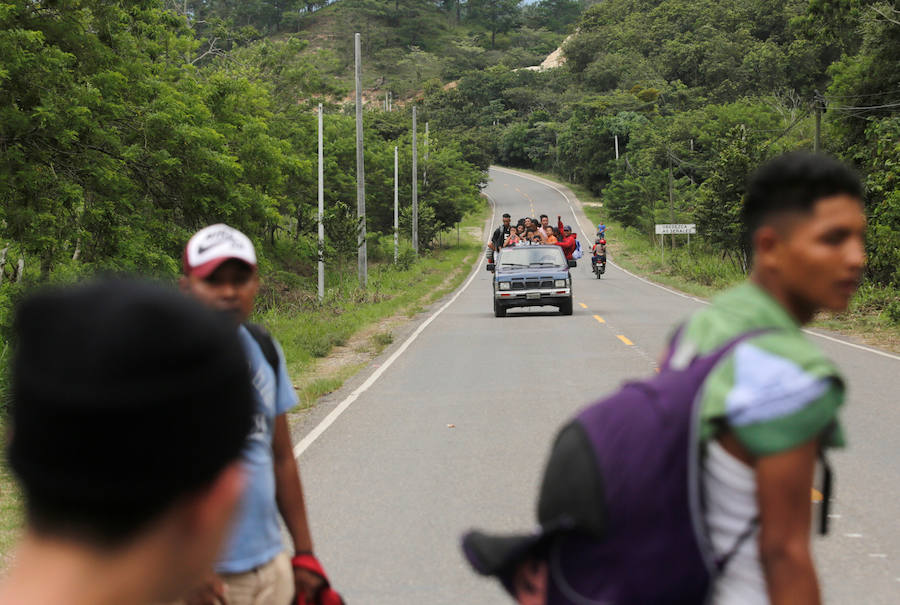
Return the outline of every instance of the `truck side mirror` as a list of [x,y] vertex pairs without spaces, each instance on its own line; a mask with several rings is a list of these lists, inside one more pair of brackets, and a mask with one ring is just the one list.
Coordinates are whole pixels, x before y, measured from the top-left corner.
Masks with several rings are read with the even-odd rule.
[[495,264],[493,263],[488,263],[486,267],[486,270],[493,273],[494,271],[495,273]]
[[576,267],[577,265],[577,261],[574,259],[568,259],[568,266],[571,267]]

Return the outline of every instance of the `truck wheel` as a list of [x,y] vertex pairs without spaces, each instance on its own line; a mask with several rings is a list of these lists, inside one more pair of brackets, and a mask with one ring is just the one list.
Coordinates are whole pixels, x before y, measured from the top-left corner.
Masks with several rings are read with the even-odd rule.
[[495,317],[505,317],[507,313],[507,309],[501,305],[496,301],[494,301],[494,311]]
[[573,315],[573,303],[571,298],[559,305],[559,310],[562,315]]

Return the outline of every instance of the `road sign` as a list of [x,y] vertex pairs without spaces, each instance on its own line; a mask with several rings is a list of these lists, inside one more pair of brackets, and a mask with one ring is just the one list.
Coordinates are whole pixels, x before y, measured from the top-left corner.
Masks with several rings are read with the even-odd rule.
[[655,224],[655,234],[696,234],[696,224]]

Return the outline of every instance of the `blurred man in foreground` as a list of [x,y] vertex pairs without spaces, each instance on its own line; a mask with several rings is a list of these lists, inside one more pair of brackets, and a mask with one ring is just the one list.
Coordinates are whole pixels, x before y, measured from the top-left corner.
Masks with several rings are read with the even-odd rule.
[[119,281],[41,292],[27,299],[18,310],[15,325],[17,347],[12,369],[11,437],[8,460],[24,490],[27,527],[7,577],[0,586],[0,602],[4,605],[139,605],[174,599],[207,573],[222,543],[245,481],[239,458],[251,426],[253,408],[251,386],[244,355],[234,330],[221,318],[175,292],[138,282]]
[[[341,601],[339,595],[331,589],[321,566],[313,554],[303,492],[286,415],[298,403],[280,346],[261,327],[246,323],[253,310],[259,283],[256,254],[251,240],[241,232],[222,223],[199,230],[187,243],[183,256],[184,274],[181,280],[181,289],[207,306],[230,316],[233,330],[244,349],[252,378],[254,406],[253,427],[243,456],[248,482],[228,544],[216,564],[216,573],[188,596],[188,605],[285,605],[297,598],[301,604],[338,605]],[[292,556],[285,551],[279,517],[283,520],[292,542]]]

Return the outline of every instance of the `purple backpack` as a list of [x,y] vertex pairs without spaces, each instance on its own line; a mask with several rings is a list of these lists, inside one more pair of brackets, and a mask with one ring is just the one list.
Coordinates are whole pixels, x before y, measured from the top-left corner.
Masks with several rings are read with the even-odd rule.
[[[539,532],[525,536],[493,536],[474,530],[463,537],[463,552],[476,572],[497,577],[512,594],[512,577],[520,562],[530,558],[547,559],[549,570],[548,605],[567,604],[641,605],[646,603],[699,604],[706,602],[713,577],[723,569],[731,555],[753,534],[757,524],[754,519],[728,554],[716,560],[708,538],[702,509],[698,393],[706,377],[724,355],[755,332],[740,335],[711,354],[695,358],[684,370],[669,365],[679,337],[677,333],[659,374],[648,380],[627,383],[616,393],[584,409],[561,430],[552,449],[543,480],[538,505]],[[826,467],[825,492],[831,491]],[[822,509],[823,524],[828,512]]]

